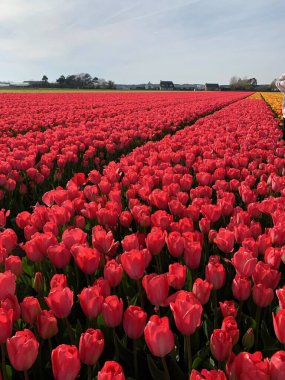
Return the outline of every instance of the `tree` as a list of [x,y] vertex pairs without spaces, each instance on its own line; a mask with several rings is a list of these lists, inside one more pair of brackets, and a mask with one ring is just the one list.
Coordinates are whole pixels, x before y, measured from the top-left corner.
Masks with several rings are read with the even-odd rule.
[[234,77],[231,77],[230,82],[230,86],[235,86],[238,82],[238,81],[242,79],[236,76],[232,76]]
[[48,82],[48,77],[45,75],[43,75],[42,80],[43,81],[46,83]]
[[115,87],[115,85],[113,81],[109,80],[107,84],[107,88],[110,89],[114,89]]
[[61,75],[57,80],[56,78],[56,82],[62,87],[65,83],[66,79],[64,75]]

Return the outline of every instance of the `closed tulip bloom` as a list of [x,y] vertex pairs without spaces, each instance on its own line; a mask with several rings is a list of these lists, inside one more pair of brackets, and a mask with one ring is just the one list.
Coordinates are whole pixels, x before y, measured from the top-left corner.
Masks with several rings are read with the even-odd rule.
[[44,278],[42,272],[36,272],[34,276],[33,287],[37,293],[41,293],[43,291],[44,287]]
[[283,380],[285,371],[285,352],[283,351],[278,351],[274,353],[270,360],[270,379],[273,380]]
[[10,337],[12,333],[13,321],[13,309],[11,309],[7,310],[1,307],[0,310],[0,327],[1,325],[0,332],[0,342],[1,344],[6,342],[7,338],[9,338]]
[[229,333],[232,339],[233,345],[234,345],[238,342],[239,338],[239,331],[237,323],[234,317],[230,316],[226,317],[225,317],[222,323],[222,325],[221,329]]
[[117,262],[116,260],[112,259],[105,264],[104,271],[104,278],[109,282],[110,286],[114,288],[115,287],[119,285],[121,281],[123,273],[123,269],[122,265]]
[[65,318],[70,314],[72,306],[73,306],[73,292],[69,289],[71,288],[66,287],[62,289],[57,287],[52,289],[51,290],[48,297],[45,297],[46,302],[57,318]]
[[78,296],[80,303],[80,305],[84,313],[87,318],[96,318],[101,312],[104,299],[101,290],[98,286],[89,286],[88,288],[84,288]]
[[262,307],[266,307],[270,305],[273,300],[274,296],[274,293],[272,289],[271,288],[267,288],[262,284],[256,284],[258,285],[254,285],[252,289],[252,296],[254,301],[257,306]]
[[193,270],[199,268],[200,263],[201,259],[202,249],[201,243],[197,241],[190,241],[186,239],[185,240],[184,259],[184,261],[188,268],[192,269]]
[[281,288],[276,290],[276,294],[279,302],[279,305],[280,309],[285,309],[285,286],[284,286]]
[[152,255],[158,255],[161,251],[165,245],[166,233],[165,231],[162,231],[162,229],[158,227],[153,227],[150,233],[147,235],[146,240],[146,245],[148,249]]
[[223,265],[217,261],[213,261],[209,260],[209,262],[206,267],[206,279],[212,284],[214,289],[217,290],[223,287],[225,283],[226,277],[226,271]]
[[14,321],[20,318],[21,313],[21,309],[17,298],[15,295],[8,295],[7,297],[0,301],[0,307],[6,310],[12,309],[13,311],[13,321]]
[[104,349],[104,336],[101,330],[97,329],[96,330],[92,329],[86,329],[85,333],[81,334],[79,345],[79,353],[80,359],[84,364],[92,366],[96,364]]
[[98,380],[125,380],[125,376],[123,370],[123,369],[120,364],[114,361],[106,361],[104,364],[104,365],[100,371],[98,373]]
[[17,331],[15,335],[7,339],[7,350],[10,362],[14,369],[18,371],[25,371],[31,368],[34,363],[36,359],[38,354],[39,344],[34,335],[30,330],[26,329],[22,331]]
[[249,279],[238,274],[234,277],[232,284],[232,289],[233,295],[237,300],[242,301],[247,300],[249,297],[251,293],[251,283]]
[[0,300],[1,300],[5,298],[9,295],[13,295],[15,294],[16,286],[16,276],[9,270],[2,273],[0,273]]
[[56,274],[51,278],[50,283],[50,287],[51,289],[55,288],[59,288],[58,287],[63,289],[63,288],[67,287],[67,279],[66,275],[62,274]]
[[222,228],[220,228],[215,238],[214,237],[214,242],[217,246],[222,252],[227,254],[232,252],[234,248],[234,244],[235,240],[234,238],[234,234],[232,231]]
[[23,271],[23,266],[21,258],[17,256],[12,256],[12,255],[5,259],[5,269],[6,271],[9,270],[13,273],[18,277],[22,275]]
[[279,271],[270,268],[270,266],[261,261],[259,261],[256,265],[252,277],[255,285],[256,284],[263,284],[265,287],[274,289],[277,287],[280,280],[281,274]]
[[141,250],[133,249],[133,250],[125,252],[121,255],[121,262],[124,270],[131,279],[136,280],[142,278],[146,267],[146,260],[145,253]]
[[164,357],[171,352],[174,347],[174,336],[172,331],[170,330],[168,317],[164,317],[160,318],[156,315],[152,315],[149,320],[144,330],[144,335],[146,343],[149,349],[154,356]]
[[124,330],[128,337],[132,339],[136,339],[140,338],[143,334],[146,323],[147,318],[147,314],[144,310],[137,306],[130,306],[125,310],[123,318],[123,326]]
[[232,339],[229,333],[225,331],[220,329],[217,329],[213,331],[213,332],[210,339],[210,349],[212,354],[215,359],[222,362],[228,358],[232,350]]
[[122,299],[120,299],[115,295],[111,295],[113,296],[108,296],[103,303],[102,308],[102,315],[104,320],[108,327],[115,327],[119,325],[121,323],[123,314],[123,303]]
[[155,306],[162,306],[168,295],[169,290],[169,286],[166,274],[162,274],[158,275],[154,273],[152,274],[146,275],[143,277],[142,284],[145,290],[148,300]]
[[177,329],[184,335],[192,335],[201,324],[201,317],[203,309],[201,305],[198,300],[194,302],[194,299],[191,293],[186,291],[180,294],[182,295],[177,297],[174,303],[170,303],[170,307],[172,311]]
[[76,346],[67,345],[65,344],[61,344],[55,348],[52,352],[51,357],[53,374],[55,380],[75,380],[79,372],[81,367],[78,350]]
[[285,310],[281,309],[283,310],[279,310],[275,316],[273,312],[272,314],[273,322],[274,329],[276,336],[280,343],[285,344]]
[[255,267],[257,263],[257,259],[252,252],[246,251],[242,249],[241,249],[235,253],[232,262],[238,274],[239,274],[245,277],[250,277],[253,273],[255,269]]
[[173,231],[172,233],[171,231],[166,239],[166,241],[167,247],[170,254],[172,256],[177,258],[182,256],[184,251],[185,245],[185,238],[177,231]]
[[70,250],[68,250],[64,244],[65,243],[60,242],[60,243],[49,247],[47,250],[47,254],[50,260],[55,267],[58,268],[64,269],[69,263],[71,258]]
[[38,314],[37,321],[37,329],[39,334],[42,339],[49,339],[56,335],[58,332],[58,327],[57,320],[52,311],[44,310],[43,309],[39,315]]
[[98,268],[100,263],[101,257],[101,253],[95,248],[90,248],[86,246],[80,246],[74,245],[71,249],[71,253],[74,259],[76,264],[84,274],[93,274]]
[[41,311],[41,308],[38,299],[34,297],[25,297],[20,305],[21,305],[21,312],[23,320],[31,325],[33,325]]
[[169,271],[167,275],[169,285],[175,289],[177,290],[182,289],[184,285],[186,280],[186,266],[182,265],[178,263],[174,263],[169,265]]
[[195,295],[202,305],[205,305],[208,301],[210,297],[211,291],[213,289],[213,285],[209,282],[206,280],[202,280],[201,278],[197,278],[194,283],[192,291],[194,295]]

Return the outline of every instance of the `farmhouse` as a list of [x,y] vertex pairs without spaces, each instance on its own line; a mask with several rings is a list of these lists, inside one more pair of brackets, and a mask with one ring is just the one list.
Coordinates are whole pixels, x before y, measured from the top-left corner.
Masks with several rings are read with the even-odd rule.
[[206,83],[205,86],[205,91],[220,91],[220,87],[219,84],[213,83]]
[[160,81],[160,90],[174,90],[175,88],[174,83],[171,81]]

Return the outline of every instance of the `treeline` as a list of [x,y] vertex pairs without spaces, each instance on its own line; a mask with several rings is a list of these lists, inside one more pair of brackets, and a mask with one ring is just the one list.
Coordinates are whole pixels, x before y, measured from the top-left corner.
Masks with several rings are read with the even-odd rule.
[[248,79],[249,78],[243,78],[243,79],[237,76],[233,76],[230,80],[230,89],[237,91],[253,91],[257,90],[261,91],[276,91],[275,80],[272,81],[271,84],[258,85],[257,82],[256,78],[252,78]]

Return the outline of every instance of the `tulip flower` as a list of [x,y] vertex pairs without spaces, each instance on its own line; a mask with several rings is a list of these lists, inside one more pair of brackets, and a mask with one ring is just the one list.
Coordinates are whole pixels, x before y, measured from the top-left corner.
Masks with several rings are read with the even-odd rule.
[[51,356],[52,366],[53,373],[55,380],[75,380],[80,370],[81,366],[80,362],[78,349],[74,346],[67,345],[65,344],[61,344],[55,348],[52,352]]
[[98,373],[98,380],[105,380],[112,379],[121,380],[125,380],[125,376],[123,370],[123,369],[120,364],[114,361],[106,361],[104,364],[104,365],[100,371]]
[[104,349],[104,337],[102,332],[98,329],[94,330],[95,329],[86,329],[85,333],[81,334],[79,345],[79,356],[82,363],[92,366],[96,364]]

